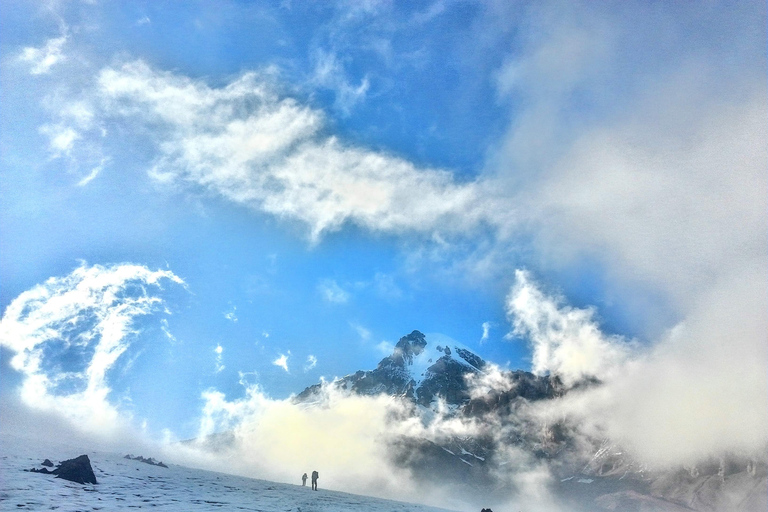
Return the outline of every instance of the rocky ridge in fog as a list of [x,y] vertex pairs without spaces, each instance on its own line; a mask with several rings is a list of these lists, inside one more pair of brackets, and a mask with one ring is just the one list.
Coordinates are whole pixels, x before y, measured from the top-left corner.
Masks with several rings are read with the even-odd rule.
[[[696,466],[660,471],[647,468],[609,440],[586,436],[565,419],[547,424],[528,413],[533,403],[557,399],[582,387],[601,385],[596,379],[586,379],[568,388],[557,376],[539,376],[523,371],[504,371],[492,366],[466,347],[457,343],[430,344],[422,332],[414,331],[398,340],[392,354],[382,359],[375,369],[359,371],[331,382],[310,386],[295,397],[296,402],[310,404],[323,401],[324,386],[359,395],[388,395],[401,398],[411,405],[412,412],[426,422],[436,417],[460,420],[475,425],[472,436],[445,435],[428,439],[400,436],[389,442],[392,461],[411,470],[418,479],[464,487],[466,492],[480,495],[509,493],[515,484],[509,477],[521,465],[545,464],[552,478],[551,489],[574,510],[613,510],[672,511],[681,510],[749,512],[766,509],[768,482],[765,460],[733,455],[716,458]],[[495,371],[501,386],[482,386],[482,378]],[[471,392],[473,383],[482,391]]]

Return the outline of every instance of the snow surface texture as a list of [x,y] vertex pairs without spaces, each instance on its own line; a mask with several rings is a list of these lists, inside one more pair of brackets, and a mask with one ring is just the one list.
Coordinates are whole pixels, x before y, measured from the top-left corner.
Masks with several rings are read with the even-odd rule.
[[[180,512],[213,510],[274,512],[357,512],[361,511],[382,512],[439,512],[443,509],[397,502],[320,489],[315,493],[307,486],[282,484],[173,465],[165,468],[127,459],[121,454],[88,451],[50,442],[31,441],[20,436],[4,433],[0,438],[0,510],[56,510],[60,512],[99,510],[145,509]],[[98,485],[83,485],[56,478],[52,475],[25,472],[24,469],[39,468],[44,458],[50,458],[55,464],[82,454],[89,455]]]

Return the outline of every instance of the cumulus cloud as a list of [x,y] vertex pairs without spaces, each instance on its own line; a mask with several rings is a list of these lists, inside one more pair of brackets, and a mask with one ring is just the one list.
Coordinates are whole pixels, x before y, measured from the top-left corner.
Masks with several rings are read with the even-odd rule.
[[629,359],[631,352],[631,343],[619,336],[605,336],[595,319],[595,309],[578,309],[565,305],[561,299],[544,294],[525,271],[519,270],[515,273],[516,281],[507,299],[507,311],[514,328],[514,333],[530,340],[532,347],[532,372],[541,375],[551,373],[560,376],[567,385],[587,377],[608,378]]
[[60,62],[64,61],[66,57],[63,52],[63,48],[66,43],[68,38],[65,34],[60,37],[48,39],[44,46],[38,48],[34,47],[25,47],[19,57],[21,61],[29,63],[31,67],[30,73],[34,75],[47,74],[53,66]]
[[18,296],[7,307],[0,322],[0,344],[15,353],[10,361],[11,367],[21,373],[23,379],[20,389],[21,399],[27,406],[56,413],[91,431],[108,433],[129,418],[109,401],[108,396],[111,390],[107,375],[117,364],[139,332],[135,326],[135,319],[159,311],[163,300],[149,292],[159,289],[163,281],[184,285],[182,280],[170,271],[154,271],[139,265],[88,266],[84,264],[65,277],[53,277]]
[[[530,221],[540,267],[564,269],[586,258],[603,266],[609,290],[648,326],[642,353],[628,346],[621,338],[601,332],[594,309],[576,309],[532,283],[528,274],[518,272],[506,305],[516,332],[532,341],[534,371],[561,372],[571,379],[594,372],[607,383],[600,391],[582,393],[582,419],[604,418],[604,428],[650,462],[665,463],[725,450],[754,450],[768,440],[765,360],[768,356],[765,340],[767,299],[764,287],[768,254],[768,174],[766,59],[763,49],[766,13],[755,4],[741,4],[737,10],[720,4],[705,12],[679,3],[663,11],[664,25],[657,24],[661,14],[643,3],[629,3],[624,10],[606,10],[602,6],[546,2],[530,10],[531,26],[520,34],[518,50],[499,72],[499,91],[521,104],[492,164],[502,186]],[[735,44],[716,44],[723,32],[745,35]],[[650,289],[655,305],[632,301]],[[627,66],[630,58],[645,58],[654,66]],[[654,323],[663,313],[666,330]],[[751,427],[738,428],[740,417]]]
[[[572,308],[560,297],[547,295],[520,270],[508,302],[510,316],[518,333],[527,335],[533,345],[533,370],[539,373],[550,372],[571,383],[585,376],[597,376],[603,381],[601,385],[570,393],[561,399],[537,406],[542,423],[565,417],[574,418],[581,429],[594,435],[603,435],[624,446],[646,463],[662,466],[696,462],[708,456],[727,453],[758,454],[768,445],[768,420],[765,413],[768,400],[768,378],[765,372],[768,349],[762,341],[768,322],[759,312],[768,301],[768,292],[746,272],[736,280],[722,283],[704,297],[682,322],[646,349],[601,332],[593,317],[595,310]],[[477,382],[477,390],[504,388],[503,378],[490,374]]]

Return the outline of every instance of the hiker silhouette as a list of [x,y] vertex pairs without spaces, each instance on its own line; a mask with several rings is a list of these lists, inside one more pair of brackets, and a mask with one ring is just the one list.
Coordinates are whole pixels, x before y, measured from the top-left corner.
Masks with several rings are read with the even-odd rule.
[[306,482],[308,478],[307,474],[305,473],[304,473],[301,478],[302,480],[302,486],[306,486]]
[[312,490],[318,491],[317,490],[317,481],[319,477],[319,475],[317,471],[313,471],[312,474],[311,478],[311,482]]

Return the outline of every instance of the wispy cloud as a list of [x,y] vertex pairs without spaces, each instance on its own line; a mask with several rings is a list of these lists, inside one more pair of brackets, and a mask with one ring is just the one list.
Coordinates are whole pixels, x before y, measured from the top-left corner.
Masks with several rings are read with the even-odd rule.
[[331,89],[336,93],[335,107],[344,115],[349,115],[355,106],[364,100],[370,85],[367,77],[363,78],[358,85],[351,84],[347,77],[343,64],[335,53],[317,50],[314,57],[315,64],[314,73],[311,79],[311,84],[316,87]]
[[350,298],[350,293],[340,287],[336,281],[331,279],[323,279],[318,285],[318,290],[324,299],[329,302],[341,304],[346,303]]
[[211,191],[231,201],[284,218],[297,220],[308,226],[311,240],[317,242],[324,233],[337,230],[349,222],[377,231],[403,233],[464,232],[487,216],[489,198],[483,196],[475,183],[457,183],[451,174],[443,170],[418,167],[404,159],[348,144],[336,138],[323,135],[323,113],[276,94],[270,74],[247,73],[223,87],[213,88],[201,81],[154,69],[140,60],[100,70],[93,89],[82,92],[93,112],[87,129],[65,114],[63,105],[59,122],[49,126],[52,147],[60,153],[71,152],[80,144],[97,144],[104,133],[97,129],[106,117],[133,126],[152,125],[157,143],[157,156],[149,172],[156,182],[185,184]]
[[53,66],[67,59],[62,50],[68,39],[67,35],[62,35],[61,37],[49,39],[42,47],[25,47],[19,57],[21,61],[29,63],[31,67],[30,73],[34,75],[47,74]]
[[220,373],[225,369],[225,365],[223,363],[223,354],[224,348],[218,343],[214,350],[215,355],[216,353],[215,364],[215,373]]
[[80,180],[77,185],[82,187],[86,185],[96,178],[103,170],[105,166],[111,159],[104,157],[98,165],[92,168],[89,174]]
[[[116,427],[126,417],[108,398],[111,389],[108,378],[109,371],[117,365],[133,340],[139,333],[134,324],[135,319],[161,310],[162,300],[149,292],[158,289],[164,280],[184,285],[182,280],[170,271],[154,271],[140,265],[123,264],[111,266],[81,266],[65,277],[53,277],[18,296],[7,307],[0,322],[0,344],[14,352],[10,365],[24,376],[20,391],[22,401],[31,407],[55,412],[89,430],[106,432]],[[62,369],[58,363],[61,359],[70,361],[72,365]]]
[[394,277],[392,275],[381,272],[377,272],[374,277],[374,283],[375,289],[378,295],[386,299],[395,300],[399,299],[403,297],[403,292],[396,282]]
[[349,322],[350,327],[354,329],[363,341],[370,339],[371,334],[370,330],[359,324],[355,322]]
[[480,341],[482,343],[483,343],[489,339],[489,335],[491,326],[492,326],[491,322],[487,321],[483,322],[481,326],[482,330],[482,335]]
[[237,307],[233,304],[231,310],[224,313],[224,317],[228,320],[234,323],[238,322],[238,318],[236,314]]
[[289,373],[288,363],[288,359],[290,355],[290,351],[286,354],[280,354],[278,358],[273,361],[272,364],[281,368]]
[[309,355],[306,362],[304,367],[304,371],[306,372],[316,367],[318,361],[315,355]]

